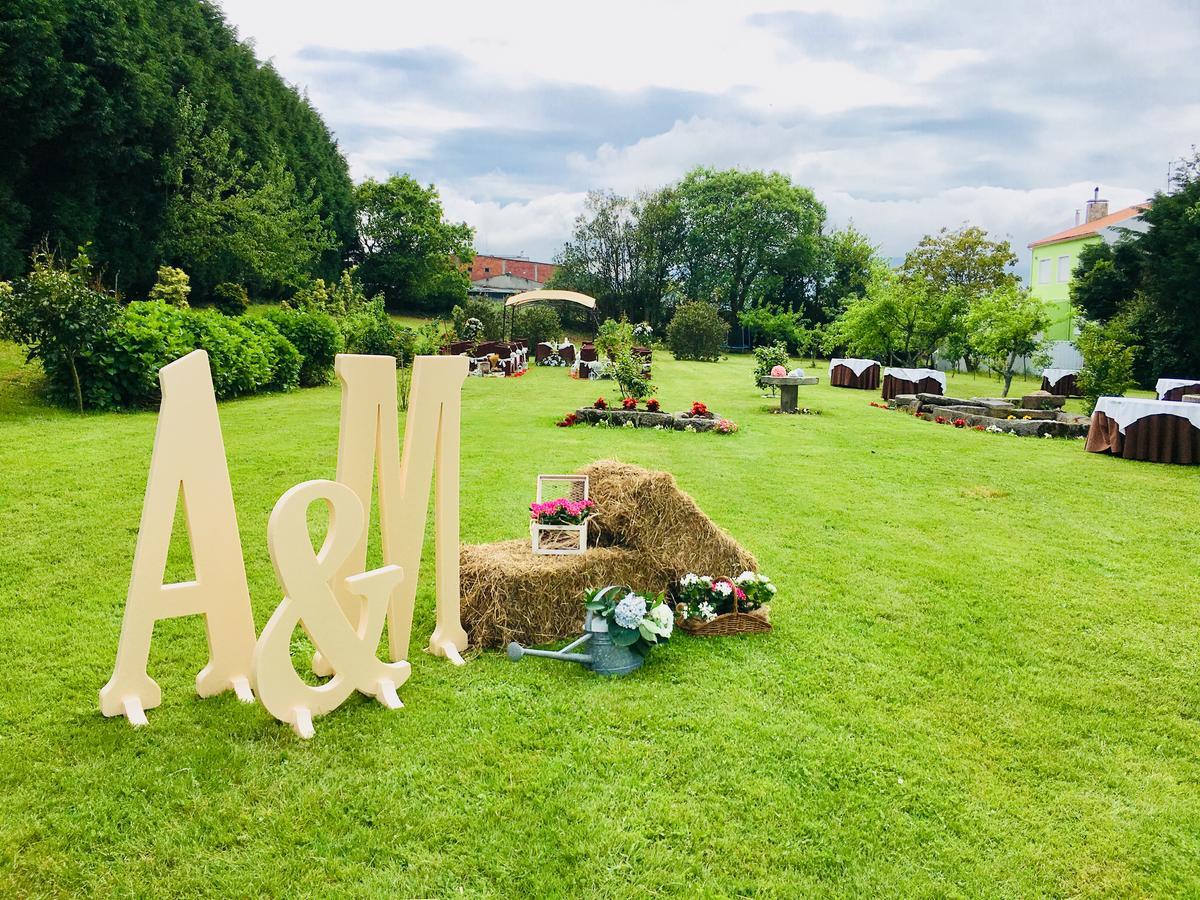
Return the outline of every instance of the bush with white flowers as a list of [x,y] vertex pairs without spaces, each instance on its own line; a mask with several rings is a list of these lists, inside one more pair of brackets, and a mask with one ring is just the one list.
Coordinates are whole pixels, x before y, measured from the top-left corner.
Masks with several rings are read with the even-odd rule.
[[628,647],[643,655],[652,647],[670,639],[674,625],[674,615],[661,594],[648,596],[626,588],[618,590],[604,588],[589,590],[585,595],[585,608],[608,621],[610,638],[614,645]]
[[767,575],[745,571],[734,579],[689,573],[681,578],[675,590],[675,613],[677,621],[682,622],[692,619],[708,622],[723,614],[734,612],[736,603],[736,609],[743,612],[753,611],[766,605],[775,594],[776,588]]

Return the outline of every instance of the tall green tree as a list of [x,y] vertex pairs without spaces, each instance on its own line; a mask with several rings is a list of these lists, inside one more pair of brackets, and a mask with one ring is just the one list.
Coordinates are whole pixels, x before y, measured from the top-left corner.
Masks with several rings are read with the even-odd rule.
[[847,347],[854,354],[902,365],[931,364],[936,353],[956,327],[967,308],[966,297],[958,287],[939,292],[927,281],[909,278],[891,270],[882,262],[875,265],[865,294],[850,301],[842,315],[828,328],[827,341],[830,346]]
[[804,277],[820,257],[820,237],[826,211],[809,189],[796,185],[783,173],[698,168],[688,173],[679,186],[679,197],[686,233],[685,257],[687,295],[717,302],[733,322],[744,308],[766,301],[772,272],[786,266],[791,278]]
[[335,277],[356,239],[352,186],[345,160],[314,107],[268,65],[258,62],[250,45],[239,41],[216,5],[206,0],[7,0],[0,8],[0,115],[5,134],[0,143],[0,277],[12,277],[25,270],[27,253],[45,238],[51,246],[72,247],[92,241],[92,256],[107,280],[129,295],[144,295],[154,281],[170,197],[166,167],[178,152],[177,98],[183,88],[207,108],[210,128],[223,128],[248,165],[278,165],[313,198],[336,241],[319,256],[313,275]]
[[1028,290],[1014,285],[1008,285],[975,300],[966,316],[965,329],[982,361],[1003,380],[1003,396],[1007,397],[1018,361],[1024,358],[1031,358],[1035,365],[1047,365],[1050,359],[1046,353],[1048,342],[1043,336],[1050,323],[1043,303],[1031,296]]
[[407,175],[395,175],[382,182],[368,179],[356,188],[361,248],[357,274],[368,294],[382,294],[388,306],[394,309],[446,312],[466,300],[470,285],[467,269],[474,257],[474,231],[468,224],[446,221],[437,188],[423,186]]
[[1179,162],[1169,192],[1158,192],[1141,217],[1147,228],[1143,231],[1128,230],[1113,246],[1098,245],[1083,252],[1074,274],[1071,292],[1072,302],[1086,319],[1117,326],[1108,333],[1128,335],[1131,346],[1136,346],[1132,371],[1137,382],[1147,387],[1163,375],[1188,376],[1200,371],[1200,305],[1196,300],[1200,274],[1200,152],[1193,150],[1192,156]]
[[252,293],[278,296],[301,287],[319,267],[322,254],[336,246],[336,238],[320,217],[320,203],[307,186],[298,184],[279,156],[272,156],[265,162],[249,162],[224,127],[207,130],[205,106],[195,104],[185,91],[179,99],[179,136],[177,149],[168,164],[166,175],[169,194],[159,255],[188,272],[198,297],[209,299],[218,284],[229,282],[248,286]]

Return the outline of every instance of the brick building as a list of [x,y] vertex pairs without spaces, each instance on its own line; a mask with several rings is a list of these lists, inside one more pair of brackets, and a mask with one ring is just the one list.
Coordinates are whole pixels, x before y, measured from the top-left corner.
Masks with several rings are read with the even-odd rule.
[[529,290],[541,288],[557,269],[557,265],[522,258],[476,255],[470,273],[472,294],[499,299]]

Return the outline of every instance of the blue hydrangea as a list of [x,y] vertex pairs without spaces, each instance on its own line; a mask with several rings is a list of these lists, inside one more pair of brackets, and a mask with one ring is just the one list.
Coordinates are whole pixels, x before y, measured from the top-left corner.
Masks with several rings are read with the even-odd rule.
[[614,618],[617,624],[623,627],[633,629],[639,626],[647,612],[647,604],[645,598],[630,592],[616,606],[614,612]]

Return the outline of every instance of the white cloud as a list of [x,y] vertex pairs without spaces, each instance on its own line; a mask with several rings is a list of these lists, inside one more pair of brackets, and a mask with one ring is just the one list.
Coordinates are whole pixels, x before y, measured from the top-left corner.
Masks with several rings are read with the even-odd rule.
[[481,247],[549,257],[560,247],[590,187],[632,192],[676,180],[693,165],[775,168],[814,188],[838,224],[850,218],[891,256],[902,255],[922,234],[969,221],[1009,237],[1022,252],[1029,241],[1069,225],[1096,183],[1116,208],[1141,199],[1163,184],[1167,160],[1186,152],[1200,133],[1200,79],[1192,62],[1200,27],[1193,0],[1142,0],[1135,14],[1120,0],[1096,0],[1081,21],[1078,9],[1028,0],[983,6],[936,0],[899,4],[878,0],[657,0],[614,0],[602,6],[514,0],[499,8],[469,3],[385,4],[372,0],[222,0],[227,16],[287,78],[306,88],[339,137],[356,178],[406,170],[440,187],[449,213],[478,227]]

